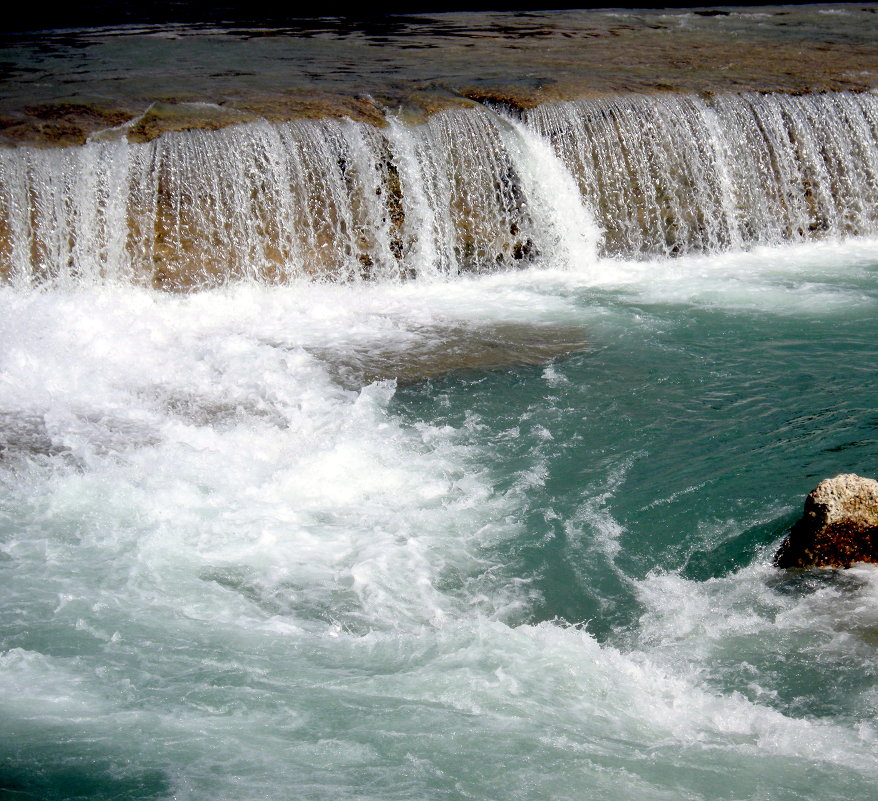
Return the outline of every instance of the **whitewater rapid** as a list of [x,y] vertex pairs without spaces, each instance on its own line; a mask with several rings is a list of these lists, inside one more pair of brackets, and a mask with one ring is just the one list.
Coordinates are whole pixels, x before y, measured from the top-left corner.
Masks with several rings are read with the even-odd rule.
[[[604,261],[578,273],[563,265],[446,281],[358,285],[234,286],[181,296],[121,285],[0,291],[0,406],[3,423],[0,523],[3,638],[0,671],[4,786],[49,797],[168,798],[347,798],[802,798],[863,799],[877,779],[874,666],[878,578],[872,566],[857,567],[840,580],[786,579],[771,565],[771,550],[797,506],[807,459],[854,438],[844,460],[867,466],[870,389],[855,379],[834,411],[825,402],[843,348],[866,380],[874,344],[876,243],[861,240],[667,261]],[[462,325],[474,332],[579,326],[584,344],[542,365],[434,374],[428,381],[351,381],[371,353],[399,367]],[[770,375],[773,347],[804,354]],[[775,488],[753,482],[764,473],[787,475]],[[782,374],[796,386],[786,394],[777,387]]]
[[82,147],[0,150],[0,788],[23,798],[428,799],[864,800],[878,781],[876,570],[784,574],[770,560],[812,484],[830,473],[874,471],[878,284],[878,101],[871,92],[793,96],[744,94],[622,96],[547,105],[521,113],[477,106],[445,110],[414,126],[389,113],[384,128],[340,119],[258,122],[128,143],[122,129],[107,130]]

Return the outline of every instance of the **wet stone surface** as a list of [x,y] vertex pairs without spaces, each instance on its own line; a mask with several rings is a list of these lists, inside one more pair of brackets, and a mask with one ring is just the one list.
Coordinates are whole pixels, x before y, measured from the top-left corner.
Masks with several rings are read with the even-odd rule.
[[341,351],[330,349],[309,348],[310,353],[322,361],[338,383],[347,388],[357,390],[375,381],[394,380],[403,385],[462,372],[508,369],[523,366],[541,366],[587,348],[588,344],[583,329],[577,326],[497,322],[481,324],[452,323],[411,330],[405,340],[392,345],[386,343],[363,341],[357,348]]

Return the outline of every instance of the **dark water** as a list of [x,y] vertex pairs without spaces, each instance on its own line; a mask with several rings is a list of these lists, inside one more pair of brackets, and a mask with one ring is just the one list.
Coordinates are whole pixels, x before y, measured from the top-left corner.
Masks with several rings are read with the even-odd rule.
[[473,99],[492,98],[520,105],[622,91],[862,90],[876,86],[878,71],[875,4],[825,5],[731,7],[714,14],[697,9],[633,9],[439,13],[365,18],[327,17],[316,19],[237,23],[219,16],[209,23],[142,24],[6,34],[0,38],[0,121],[5,142],[81,143],[88,134],[140,116],[153,103],[160,104],[131,135],[141,139],[188,126],[214,127],[242,119],[345,115],[375,123],[386,109],[402,109],[413,119]]

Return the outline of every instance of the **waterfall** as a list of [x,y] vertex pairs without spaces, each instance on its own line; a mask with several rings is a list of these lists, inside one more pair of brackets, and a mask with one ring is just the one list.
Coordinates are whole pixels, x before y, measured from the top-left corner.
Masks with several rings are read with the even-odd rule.
[[39,149],[27,146],[0,151],[0,274],[10,283],[123,281],[174,289],[249,279],[273,283],[308,278],[327,280],[386,280],[507,269],[539,259],[572,266],[602,256],[644,257],[718,251],[811,238],[865,235],[875,231],[878,220],[878,98],[871,94],[791,95],[743,93],[703,98],[691,95],[620,96],[547,104],[522,113],[520,122],[481,107],[438,112],[422,125],[406,126],[391,116],[384,128],[344,119],[249,123],[220,129],[168,133],[150,142],[94,141],[80,147]]
[[545,105],[527,113],[528,124],[551,141],[557,155],[578,180],[580,191],[604,233],[600,251],[606,255],[649,256],[718,251],[819,237],[863,235],[874,231],[878,222],[878,98],[871,94],[837,93],[799,96],[748,93],[721,95],[708,99],[679,95],[606,98]]

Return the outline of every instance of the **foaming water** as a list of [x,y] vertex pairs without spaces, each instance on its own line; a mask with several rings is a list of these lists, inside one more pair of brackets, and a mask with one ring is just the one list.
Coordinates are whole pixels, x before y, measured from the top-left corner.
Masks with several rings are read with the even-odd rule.
[[125,285],[0,291],[5,314],[0,322],[0,643],[0,773],[5,791],[47,798],[286,798],[330,799],[495,798],[868,798],[877,780],[875,569],[785,575],[770,565],[771,554],[816,479],[842,470],[869,473],[878,457],[872,374],[875,361],[878,247],[870,239],[651,261],[596,260],[577,271],[546,265],[449,281],[287,286],[244,284],[179,296]]
[[677,574],[657,573],[646,578],[638,588],[645,609],[638,635],[653,659],[678,675],[693,676],[711,686],[795,717],[803,716],[849,723],[865,742],[874,742],[876,705],[874,656],[878,623],[874,608],[878,570],[864,564],[847,573],[779,576],[763,562],[727,576],[694,583]]
[[[111,510],[147,504],[145,527],[127,520],[120,540],[94,539],[91,547],[142,551],[151,577],[164,576],[154,592],[186,575],[196,599],[198,586],[292,614],[295,624],[349,625],[355,628],[418,625],[444,617],[449,596],[436,595],[433,585],[446,566],[466,577],[481,570],[467,533],[447,526],[448,508],[461,504],[461,526],[491,535],[491,502],[475,506],[475,499],[490,493],[455,438],[429,428],[405,432],[386,414],[394,384],[377,382],[352,392],[335,383],[328,368],[303,347],[311,336],[326,348],[347,316],[363,327],[373,323],[372,337],[393,343],[407,332],[384,314],[373,321],[350,305],[340,316],[319,302],[338,303],[344,293],[315,294],[313,304],[291,293],[246,292],[173,300],[140,293],[9,296],[7,326],[14,331],[6,348],[3,406],[11,420],[34,421],[30,453],[23,422],[11,449],[11,489],[30,495],[35,482],[59,501],[62,518],[96,507]],[[55,451],[65,457],[61,476],[42,457]],[[347,329],[336,350],[352,347],[358,333]],[[446,548],[429,544],[433,534],[449,541]],[[288,334],[307,325],[305,338]]]
[[871,473],[878,458],[874,394],[878,309],[875,179],[874,96],[814,96],[622,97],[541,107],[519,120],[482,107],[443,111],[420,125],[313,119],[173,134],[140,144],[110,137],[65,150],[19,149],[0,153],[0,305],[0,787],[4,793],[41,798],[407,799],[418,798],[864,799],[877,784],[875,567],[787,575],[771,566],[771,554],[818,478],[841,471]]

